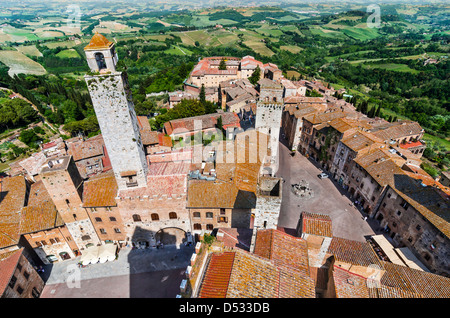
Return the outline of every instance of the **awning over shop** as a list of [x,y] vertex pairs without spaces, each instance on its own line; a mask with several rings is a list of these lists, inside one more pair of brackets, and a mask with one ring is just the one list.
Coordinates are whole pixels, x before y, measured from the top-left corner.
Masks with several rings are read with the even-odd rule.
[[80,261],[83,265],[94,264],[99,262],[104,263],[107,261],[111,261],[115,260],[117,251],[117,245],[110,243],[99,246],[91,246],[85,249],[82,254]]
[[104,263],[107,261],[114,261],[116,257],[117,247],[117,245],[109,243],[108,245],[108,243],[100,246],[99,245],[98,255],[100,263]]
[[94,246],[90,246],[83,251],[82,254],[80,261],[82,264],[83,265],[93,264],[97,263],[99,259],[98,256],[98,248],[100,247]]
[[408,247],[404,247],[402,248],[396,248],[395,250],[402,259],[406,264],[408,267],[413,268],[417,270],[429,272],[429,271],[425,265],[414,255]]
[[383,251],[384,253],[389,259],[392,263],[399,265],[405,266],[405,264],[394,250],[394,248],[390,242],[381,234],[382,235],[378,235],[372,236],[372,238]]

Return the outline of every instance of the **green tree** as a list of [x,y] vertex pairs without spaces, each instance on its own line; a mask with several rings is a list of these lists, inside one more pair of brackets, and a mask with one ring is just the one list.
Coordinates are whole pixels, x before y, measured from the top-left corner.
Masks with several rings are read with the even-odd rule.
[[205,105],[206,101],[206,97],[204,84],[202,84],[202,86],[200,90],[199,96],[199,100],[202,105]]
[[222,58],[219,65],[219,70],[225,70],[227,69],[225,60],[226,59]]
[[257,67],[249,78],[249,81],[253,84],[251,85],[256,85],[257,83],[260,79],[261,74],[261,70],[258,65]]
[[19,140],[26,144],[28,146],[32,148],[37,148],[38,146],[36,142],[42,139],[38,136],[32,129],[22,130],[19,136]]

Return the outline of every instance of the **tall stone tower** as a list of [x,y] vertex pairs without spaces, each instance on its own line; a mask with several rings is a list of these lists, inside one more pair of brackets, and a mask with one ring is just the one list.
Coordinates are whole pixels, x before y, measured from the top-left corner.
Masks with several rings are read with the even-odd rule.
[[271,229],[277,229],[278,221],[281,207],[282,197],[282,184],[283,180],[280,178],[264,176],[260,176],[258,180],[256,196],[256,205],[252,212],[253,222],[253,231],[250,250],[253,254],[255,245],[257,232],[258,230]]
[[147,186],[146,177],[148,168],[139,128],[126,73],[116,70],[118,59],[113,43],[97,32],[84,50],[91,71],[85,78],[102,134],[117,182],[119,191],[133,187],[143,187]]
[[283,102],[273,102],[259,101],[257,104],[255,127],[256,130],[269,136],[269,141],[268,146],[270,150],[270,162],[266,162],[270,165],[270,170],[269,174],[273,176],[278,169],[278,159],[279,137],[280,132],[283,108]]
[[66,225],[75,242],[80,249],[84,249],[86,245],[92,243],[97,245],[100,241],[97,234],[87,213],[82,206],[83,180],[71,156],[65,156],[55,159],[49,159],[42,168],[40,174],[44,185],[55,205],[59,214]]
[[266,167],[266,174],[273,176],[278,169],[278,157],[279,137],[282,119],[282,115],[284,106],[283,95],[283,86],[279,83],[273,80],[266,78],[262,78],[258,83],[258,87],[260,94],[256,112],[255,129],[269,136],[270,139],[269,144],[269,148],[271,153],[270,162],[266,162],[266,164],[270,164],[270,168]]

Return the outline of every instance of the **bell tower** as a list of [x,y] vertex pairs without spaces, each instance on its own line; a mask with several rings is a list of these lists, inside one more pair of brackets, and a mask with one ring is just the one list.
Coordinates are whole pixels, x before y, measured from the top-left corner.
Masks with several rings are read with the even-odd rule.
[[118,186],[119,191],[133,187],[143,187],[147,186],[146,177],[148,168],[137,119],[126,73],[117,70],[118,57],[113,43],[97,32],[92,38],[89,44],[84,48],[90,72],[85,78],[105,144],[107,149]]

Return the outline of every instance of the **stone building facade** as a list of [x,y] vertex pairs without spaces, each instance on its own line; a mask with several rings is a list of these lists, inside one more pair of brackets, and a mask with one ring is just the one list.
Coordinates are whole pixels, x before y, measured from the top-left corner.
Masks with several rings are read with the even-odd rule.
[[380,205],[374,216],[374,218],[380,222],[380,226],[394,242],[395,246],[400,247],[408,247],[421,262],[428,267],[431,272],[448,277],[450,277],[449,250],[450,242],[448,234],[448,222],[440,218],[448,215],[449,207],[449,201],[439,193],[440,190],[430,187],[423,187],[418,180],[413,180],[406,176],[398,175],[395,178],[397,188],[393,186],[388,186]]
[[55,205],[58,212],[79,249],[83,250],[87,244],[97,244],[100,242],[98,237],[87,213],[83,207],[82,197],[83,189],[83,181],[71,156],[66,156],[56,159],[52,159],[47,161],[46,165],[42,168],[41,173],[42,181],[52,200]]
[[0,271],[2,280],[0,283],[0,298],[39,298],[40,295],[44,287],[44,282],[24,254],[24,249],[18,249],[13,251],[4,253],[0,253]]
[[108,172],[90,179],[84,183],[83,202],[83,207],[88,214],[101,242],[125,243],[125,233],[122,218],[116,201],[117,193],[117,184],[113,172]]
[[44,264],[49,264],[58,261],[62,261],[75,258],[79,255],[77,245],[75,244],[67,227],[63,226],[47,230],[38,232],[25,234],[24,237]]

